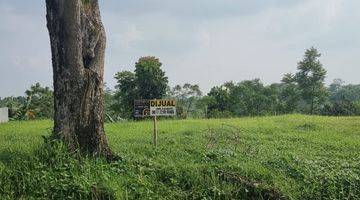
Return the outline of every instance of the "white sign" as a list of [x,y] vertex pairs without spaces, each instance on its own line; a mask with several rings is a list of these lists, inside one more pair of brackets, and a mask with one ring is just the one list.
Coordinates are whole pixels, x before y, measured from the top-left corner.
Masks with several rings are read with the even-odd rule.
[[0,108],[0,123],[8,122],[9,121],[8,116],[8,111],[9,113],[8,108],[4,107],[6,108]]
[[176,101],[174,100],[169,100],[164,99],[160,100],[151,100],[150,103],[150,115],[153,116],[172,116],[176,115]]

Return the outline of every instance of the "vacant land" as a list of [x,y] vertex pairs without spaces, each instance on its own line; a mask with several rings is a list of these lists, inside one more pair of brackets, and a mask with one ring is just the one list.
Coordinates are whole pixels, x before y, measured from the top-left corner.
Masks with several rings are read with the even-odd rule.
[[113,150],[122,157],[122,160],[109,164],[101,160],[78,158],[63,151],[60,143],[52,143],[53,149],[44,143],[43,137],[51,134],[52,121],[13,122],[6,124],[0,124],[0,199],[25,198],[78,198],[159,199],[308,199],[360,199],[360,117],[325,117],[294,115],[281,116],[234,119],[195,120],[159,120],[159,144],[157,148],[152,147],[152,121],[106,124],[106,132]]

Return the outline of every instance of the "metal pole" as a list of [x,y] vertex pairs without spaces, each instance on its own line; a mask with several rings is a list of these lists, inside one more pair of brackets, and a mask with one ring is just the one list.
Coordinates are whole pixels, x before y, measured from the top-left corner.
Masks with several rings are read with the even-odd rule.
[[154,128],[153,139],[153,143],[156,148],[157,144],[157,119],[156,114],[153,118],[154,124]]

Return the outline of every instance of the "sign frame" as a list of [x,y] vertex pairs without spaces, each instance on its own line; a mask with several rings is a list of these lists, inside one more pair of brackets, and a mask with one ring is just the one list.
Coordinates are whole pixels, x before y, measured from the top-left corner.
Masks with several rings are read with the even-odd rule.
[[155,100],[150,100],[150,116],[176,116],[176,100],[172,99],[153,99]]
[[150,117],[150,100],[146,99],[143,99],[139,100],[134,100],[134,117],[137,118],[141,118]]
[[134,117],[137,118],[141,118],[150,117],[150,115],[153,119],[153,143],[156,148],[157,144],[157,140],[158,136],[157,131],[158,133],[157,117],[160,116],[176,116],[176,100],[174,99],[151,99],[153,100],[146,99],[142,99],[140,100],[134,100]]

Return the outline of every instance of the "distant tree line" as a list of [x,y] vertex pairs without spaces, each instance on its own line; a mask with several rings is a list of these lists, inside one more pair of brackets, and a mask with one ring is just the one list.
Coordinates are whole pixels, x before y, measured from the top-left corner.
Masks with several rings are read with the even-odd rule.
[[324,81],[326,76],[326,72],[319,60],[321,55],[315,48],[311,48],[306,51],[302,60],[298,64],[296,74],[285,74],[282,79],[281,83],[276,83],[266,86],[258,79],[243,81],[239,83],[228,82],[220,86],[212,88],[208,95],[209,100],[207,117],[233,117],[246,116],[269,115],[296,113],[327,115],[340,116],[360,115],[360,85],[345,85],[343,81],[339,80],[335,80],[329,87],[325,86]]
[[[360,115],[360,85],[345,84],[342,80],[337,79],[326,88],[324,81],[326,76],[326,71],[319,60],[321,55],[314,47],[305,51],[304,57],[298,64],[296,74],[286,73],[280,83],[275,83],[265,86],[260,79],[246,80],[237,83],[233,82],[227,82],[219,86],[213,87],[207,95],[203,95],[198,85],[187,83],[170,87],[165,73],[162,69],[162,64],[158,58],[149,56],[140,58],[135,64],[135,71],[121,71],[115,74],[116,84],[114,91],[104,85],[104,94],[105,118],[110,121],[133,119],[133,104],[135,99],[150,99],[173,98],[177,99],[177,117],[182,119],[189,118],[215,118],[272,115],[277,115],[293,113],[315,114],[320,115],[345,116]],[[0,107],[8,107],[10,111],[10,118],[17,120],[46,119],[53,118],[53,93],[48,87],[43,87],[38,83],[27,90],[25,96],[0,98]]]
[[53,91],[48,87],[42,87],[39,83],[35,83],[37,84],[32,85],[29,89],[25,91],[25,96],[12,97],[8,97],[1,99],[0,97],[0,107],[9,107],[9,115],[10,119],[17,120],[21,120],[44,119],[48,119],[52,118],[54,113],[53,104]]

